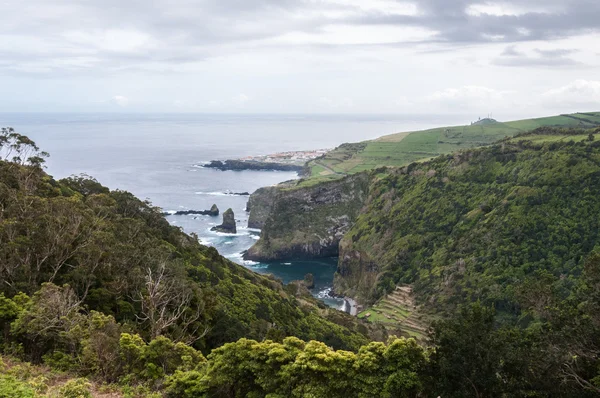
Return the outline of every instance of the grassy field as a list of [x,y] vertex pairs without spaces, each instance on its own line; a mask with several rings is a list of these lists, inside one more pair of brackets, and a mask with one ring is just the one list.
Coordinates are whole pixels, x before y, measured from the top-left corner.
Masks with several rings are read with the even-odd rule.
[[425,339],[428,322],[420,312],[418,308],[415,304],[412,295],[412,289],[407,286],[397,287],[394,292],[388,295],[374,305],[362,311],[358,315],[359,318],[366,319],[370,322],[380,324],[386,328],[390,334],[402,335],[415,338],[421,340]]
[[545,135],[528,135],[524,137],[519,137],[511,139],[511,141],[520,141],[524,140],[529,141],[536,143],[553,142],[569,141],[573,141],[577,142],[584,141],[588,139],[588,135]]
[[375,140],[352,144],[344,144],[328,153],[323,157],[309,162],[313,176],[322,176],[341,174],[350,174],[383,166],[403,166],[417,161],[421,161],[458,150],[488,145],[503,138],[545,126],[580,127],[591,127],[600,126],[600,112],[582,113],[506,122],[484,123],[469,125],[444,127],[420,131],[406,132],[384,136]]

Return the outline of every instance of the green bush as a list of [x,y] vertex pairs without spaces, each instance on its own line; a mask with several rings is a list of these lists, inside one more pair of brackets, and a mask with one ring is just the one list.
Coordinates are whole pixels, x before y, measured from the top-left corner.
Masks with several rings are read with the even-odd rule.
[[15,377],[10,375],[0,375],[0,398],[34,398],[36,395],[34,389],[25,383],[19,380]]
[[69,380],[59,389],[60,397],[65,398],[91,398],[92,396],[90,389],[92,385],[85,379],[78,378],[80,379]]

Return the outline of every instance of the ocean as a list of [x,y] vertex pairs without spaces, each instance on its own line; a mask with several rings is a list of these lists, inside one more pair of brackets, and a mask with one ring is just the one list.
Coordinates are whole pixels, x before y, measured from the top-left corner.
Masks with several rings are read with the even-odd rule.
[[259,273],[271,273],[286,283],[301,278],[310,271],[315,277],[315,289],[311,292],[328,304],[341,309],[344,305],[344,300],[330,298],[327,293],[331,288],[337,259],[330,259],[262,264],[242,260],[241,253],[252,245],[259,237],[260,231],[247,228],[248,215],[245,210],[248,197],[231,193],[252,192],[258,188],[297,178],[295,172],[225,171],[203,168],[202,164],[211,160],[218,160],[286,151],[331,148],[345,142],[355,142],[375,138],[382,135],[434,126],[442,122],[449,122],[448,118],[404,116],[294,115],[119,114],[54,114],[32,113],[12,114],[0,113],[0,126],[11,127],[34,140],[42,150],[48,151],[51,155],[47,162],[47,172],[57,178],[84,173],[90,175],[109,188],[126,190],[161,207],[165,211],[189,210],[205,210],[216,204],[222,212],[229,208],[233,209],[238,226],[238,234],[228,235],[210,231],[211,227],[221,223],[221,217],[197,216],[167,216],[168,221],[189,233],[195,232],[203,244],[213,246],[224,256]]

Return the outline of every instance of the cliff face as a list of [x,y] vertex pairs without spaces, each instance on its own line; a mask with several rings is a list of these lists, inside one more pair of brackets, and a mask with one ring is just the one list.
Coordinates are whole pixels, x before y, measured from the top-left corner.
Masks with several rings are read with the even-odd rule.
[[254,192],[249,198],[246,209],[249,213],[248,226],[250,228],[262,229],[272,209],[276,195],[279,189],[278,187],[263,187]]
[[[269,216],[265,219],[260,240],[246,253],[245,258],[256,261],[265,261],[336,256],[338,252],[338,244],[345,233],[349,230],[356,219],[368,194],[369,175],[364,172],[340,179],[324,182],[311,186],[289,187],[275,187],[276,191],[261,196],[267,206],[261,206],[261,210],[266,212],[270,198],[272,202]],[[250,207],[251,215],[256,207],[252,202]]]

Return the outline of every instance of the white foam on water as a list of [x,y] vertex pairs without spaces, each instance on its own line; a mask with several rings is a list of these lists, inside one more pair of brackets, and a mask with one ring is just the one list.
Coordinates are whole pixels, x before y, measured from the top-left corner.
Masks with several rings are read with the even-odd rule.
[[244,263],[246,265],[250,268],[253,269],[268,269],[269,267],[269,265],[267,264],[263,264],[256,262],[248,260],[245,260]]
[[195,194],[200,195],[219,196],[250,196],[248,195],[240,195],[240,194],[230,190],[226,190],[223,192],[216,191],[212,192],[208,192],[200,191],[195,192]]
[[260,233],[261,231],[260,229],[245,227],[246,226],[241,226],[237,229],[244,230],[254,233]]
[[199,192],[195,192],[195,194],[200,195],[221,196],[231,196],[227,194],[222,192],[207,192],[197,191]]
[[217,236],[224,237],[233,237],[250,236],[250,233],[246,232],[238,232],[234,234],[219,232],[215,231],[211,231],[210,227],[209,229],[208,227],[207,231]]

